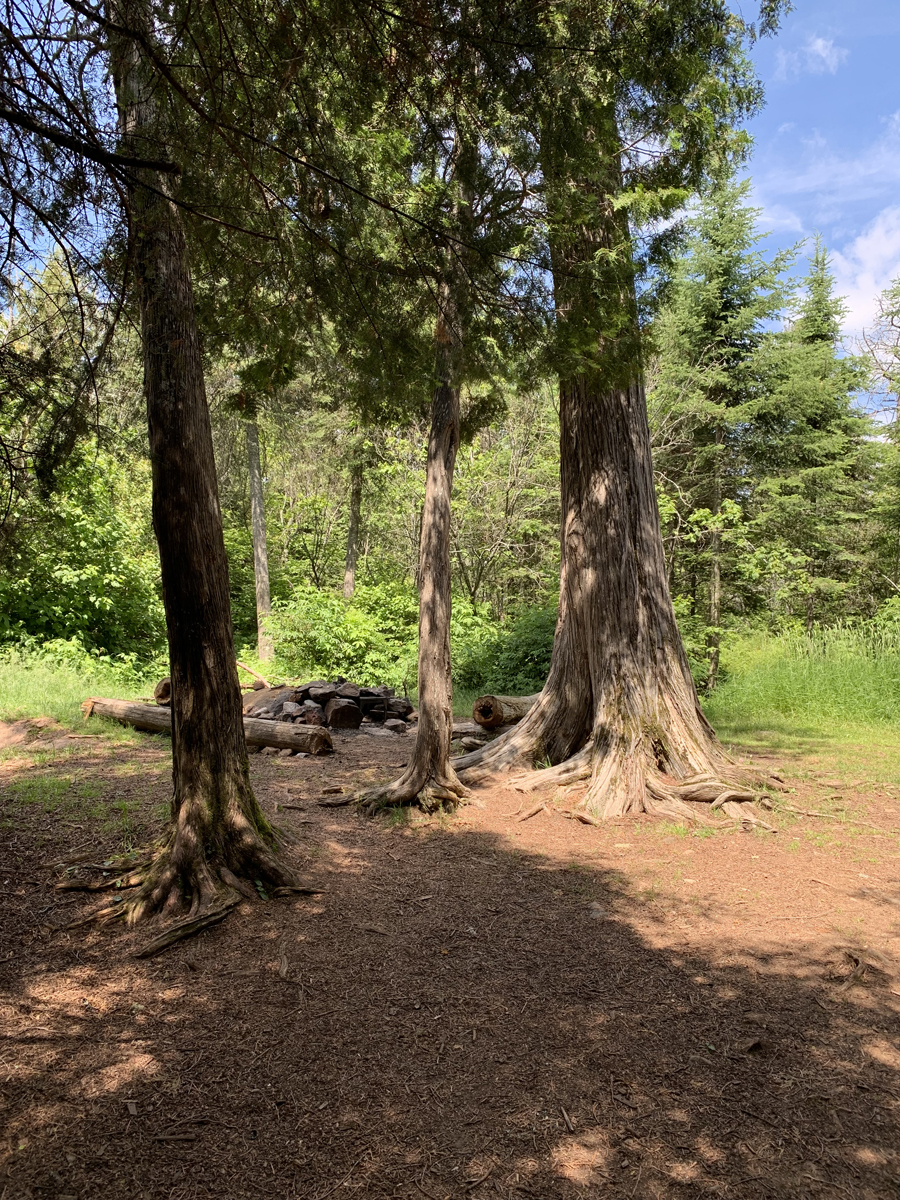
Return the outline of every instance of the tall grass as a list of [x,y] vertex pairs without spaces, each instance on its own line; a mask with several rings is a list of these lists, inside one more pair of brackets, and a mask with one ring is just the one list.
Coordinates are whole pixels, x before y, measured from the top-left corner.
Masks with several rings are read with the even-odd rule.
[[794,632],[777,635],[745,636],[731,641],[723,658],[726,680],[704,705],[713,723],[760,725],[775,719],[801,722],[812,729],[833,728],[842,724],[890,726],[900,722],[900,624],[890,623],[819,630],[809,634]]
[[147,676],[127,660],[101,659],[88,654],[75,643],[49,643],[43,648],[13,649],[0,654],[0,720],[14,720],[27,717],[49,716],[70,727],[82,724],[80,705],[89,695],[110,695],[125,699],[151,694],[158,675],[154,672]]

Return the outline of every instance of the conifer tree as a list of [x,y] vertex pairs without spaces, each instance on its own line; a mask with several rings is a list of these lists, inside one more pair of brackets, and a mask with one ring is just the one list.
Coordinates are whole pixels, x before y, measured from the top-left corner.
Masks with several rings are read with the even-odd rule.
[[[665,8],[638,3],[557,17],[535,73],[542,84],[538,121],[555,301],[561,425],[562,555],[559,616],[549,677],[539,700],[515,730],[460,761],[465,780],[547,759],[556,766],[530,776],[532,785],[590,779],[582,804],[601,817],[651,810],[695,818],[690,801],[729,803],[753,793],[733,789],[734,773],[700,709],[669,595],[653,480],[645,395],[632,218],[660,217],[700,183],[716,158],[728,157],[730,123],[759,98],[741,55],[742,28],[718,4],[702,1]],[[595,49],[579,75],[562,74],[557,48],[566,41]],[[653,141],[664,145],[657,158],[637,150]]]
[[767,259],[761,247],[763,236],[755,228],[759,212],[746,204],[750,183],[721,178],[699,204],[684,251],[676,262],[668,299],[655,326],[657,363],[651,405],[655,426],[669,432],[655,463],[685,532],[692,607],[705,607],[706,687],[715,688],[718,675],[723,593],[735,551],[734,519],[748,482],[744,440],[750,407],[768,386],[760,354],[769,325],[784,308],[787,291],[781,275],[792,259],[789,252]]
[[784,331],[767,335],[761,357],[765,386],[747,407],[743,437],[744,473],[753,484],[745,504],[750,542],[792,564],[789,578],[782,581],[782,604],[789,612],[799,607],[809,630],[817,619],[825,619],[842,610],[844,593],[871,585],[871,569],[865,565],[868,537],[864,516],[881,454],[870,417],[859,408],[856,398],[870,387],[869,367],[861,358],[841,353],[841,325],[847,307],[834,293],[834,281],[825,247],[817,237],[793,320]]

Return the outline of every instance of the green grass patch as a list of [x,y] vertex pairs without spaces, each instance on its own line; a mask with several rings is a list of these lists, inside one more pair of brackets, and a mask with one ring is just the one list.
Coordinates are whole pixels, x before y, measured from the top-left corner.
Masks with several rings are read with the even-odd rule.
[[779,635],[760,635],[732,639],[723,658],[727,680],[703,703],[707,715],[723,741],[800,760],[810,772],[833,771],[860,779],[900,784],[900,629],[889,626],[871,626]]
[[[106,695],[126,700],[151,696],[156,677],[143,678],[131,668],[123,668],[95,658],[64,643],[45,652],[8,652],[0,657],[0,720],[12,721],[24,718],[47,716],[54,718],[66,727],[83,733],[84,725],[80,705],[90,695]],[[125,729],[114,722],[92,718],[90,723],[120,740],[134,740],[134,731]]]

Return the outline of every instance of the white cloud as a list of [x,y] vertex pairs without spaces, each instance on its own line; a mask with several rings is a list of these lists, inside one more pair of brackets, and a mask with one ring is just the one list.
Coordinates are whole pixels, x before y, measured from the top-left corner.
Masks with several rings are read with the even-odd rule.
[[846,296],[849,308],[847,320],[848,330],[857,334],[871,325],[876,314],[878,296],[893,279],[900,275],[900,206],[892,205],[882,210],[861,233],[841,250],[832,252],[838,294]]
[[811,36],[801,49],[793,51],[778,50],[776,56],[777,62],[776,79],[783,81],[801,74],[835,74],[842,63],[848,58],[849,50],[835,45],[833,39],[828,39],[818,36]]
[[805,228],[814,229],[832,225],[852,208],[868,203],[870,212],[893,197],[900,187],[900,111],[886,119],[881,136],[852,155],[843,155],[830,147],[817,131],[802,142],[803,150],[789,165],[783,160],[777,168],[762,172],[755,177],[756,191],[766,209],[782,206],[801,207],[805,213]]

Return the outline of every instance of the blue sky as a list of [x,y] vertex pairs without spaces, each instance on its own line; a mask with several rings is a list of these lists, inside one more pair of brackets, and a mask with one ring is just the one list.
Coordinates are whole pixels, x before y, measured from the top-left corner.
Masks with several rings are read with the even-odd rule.
[[754,203],[762,209],[761,228],[773,231],[768,245],[787,246],[820,231],[830,251],[840,291],[849,300],[848,333],[857,333],[871,321],[878,293],[900,272],[900,0],[796,0],[796,10],[785,18],[779,35],[759,43],[752,54],[766,90],[766,107],[749,127],[756,146],[748,169],[754,183]]

